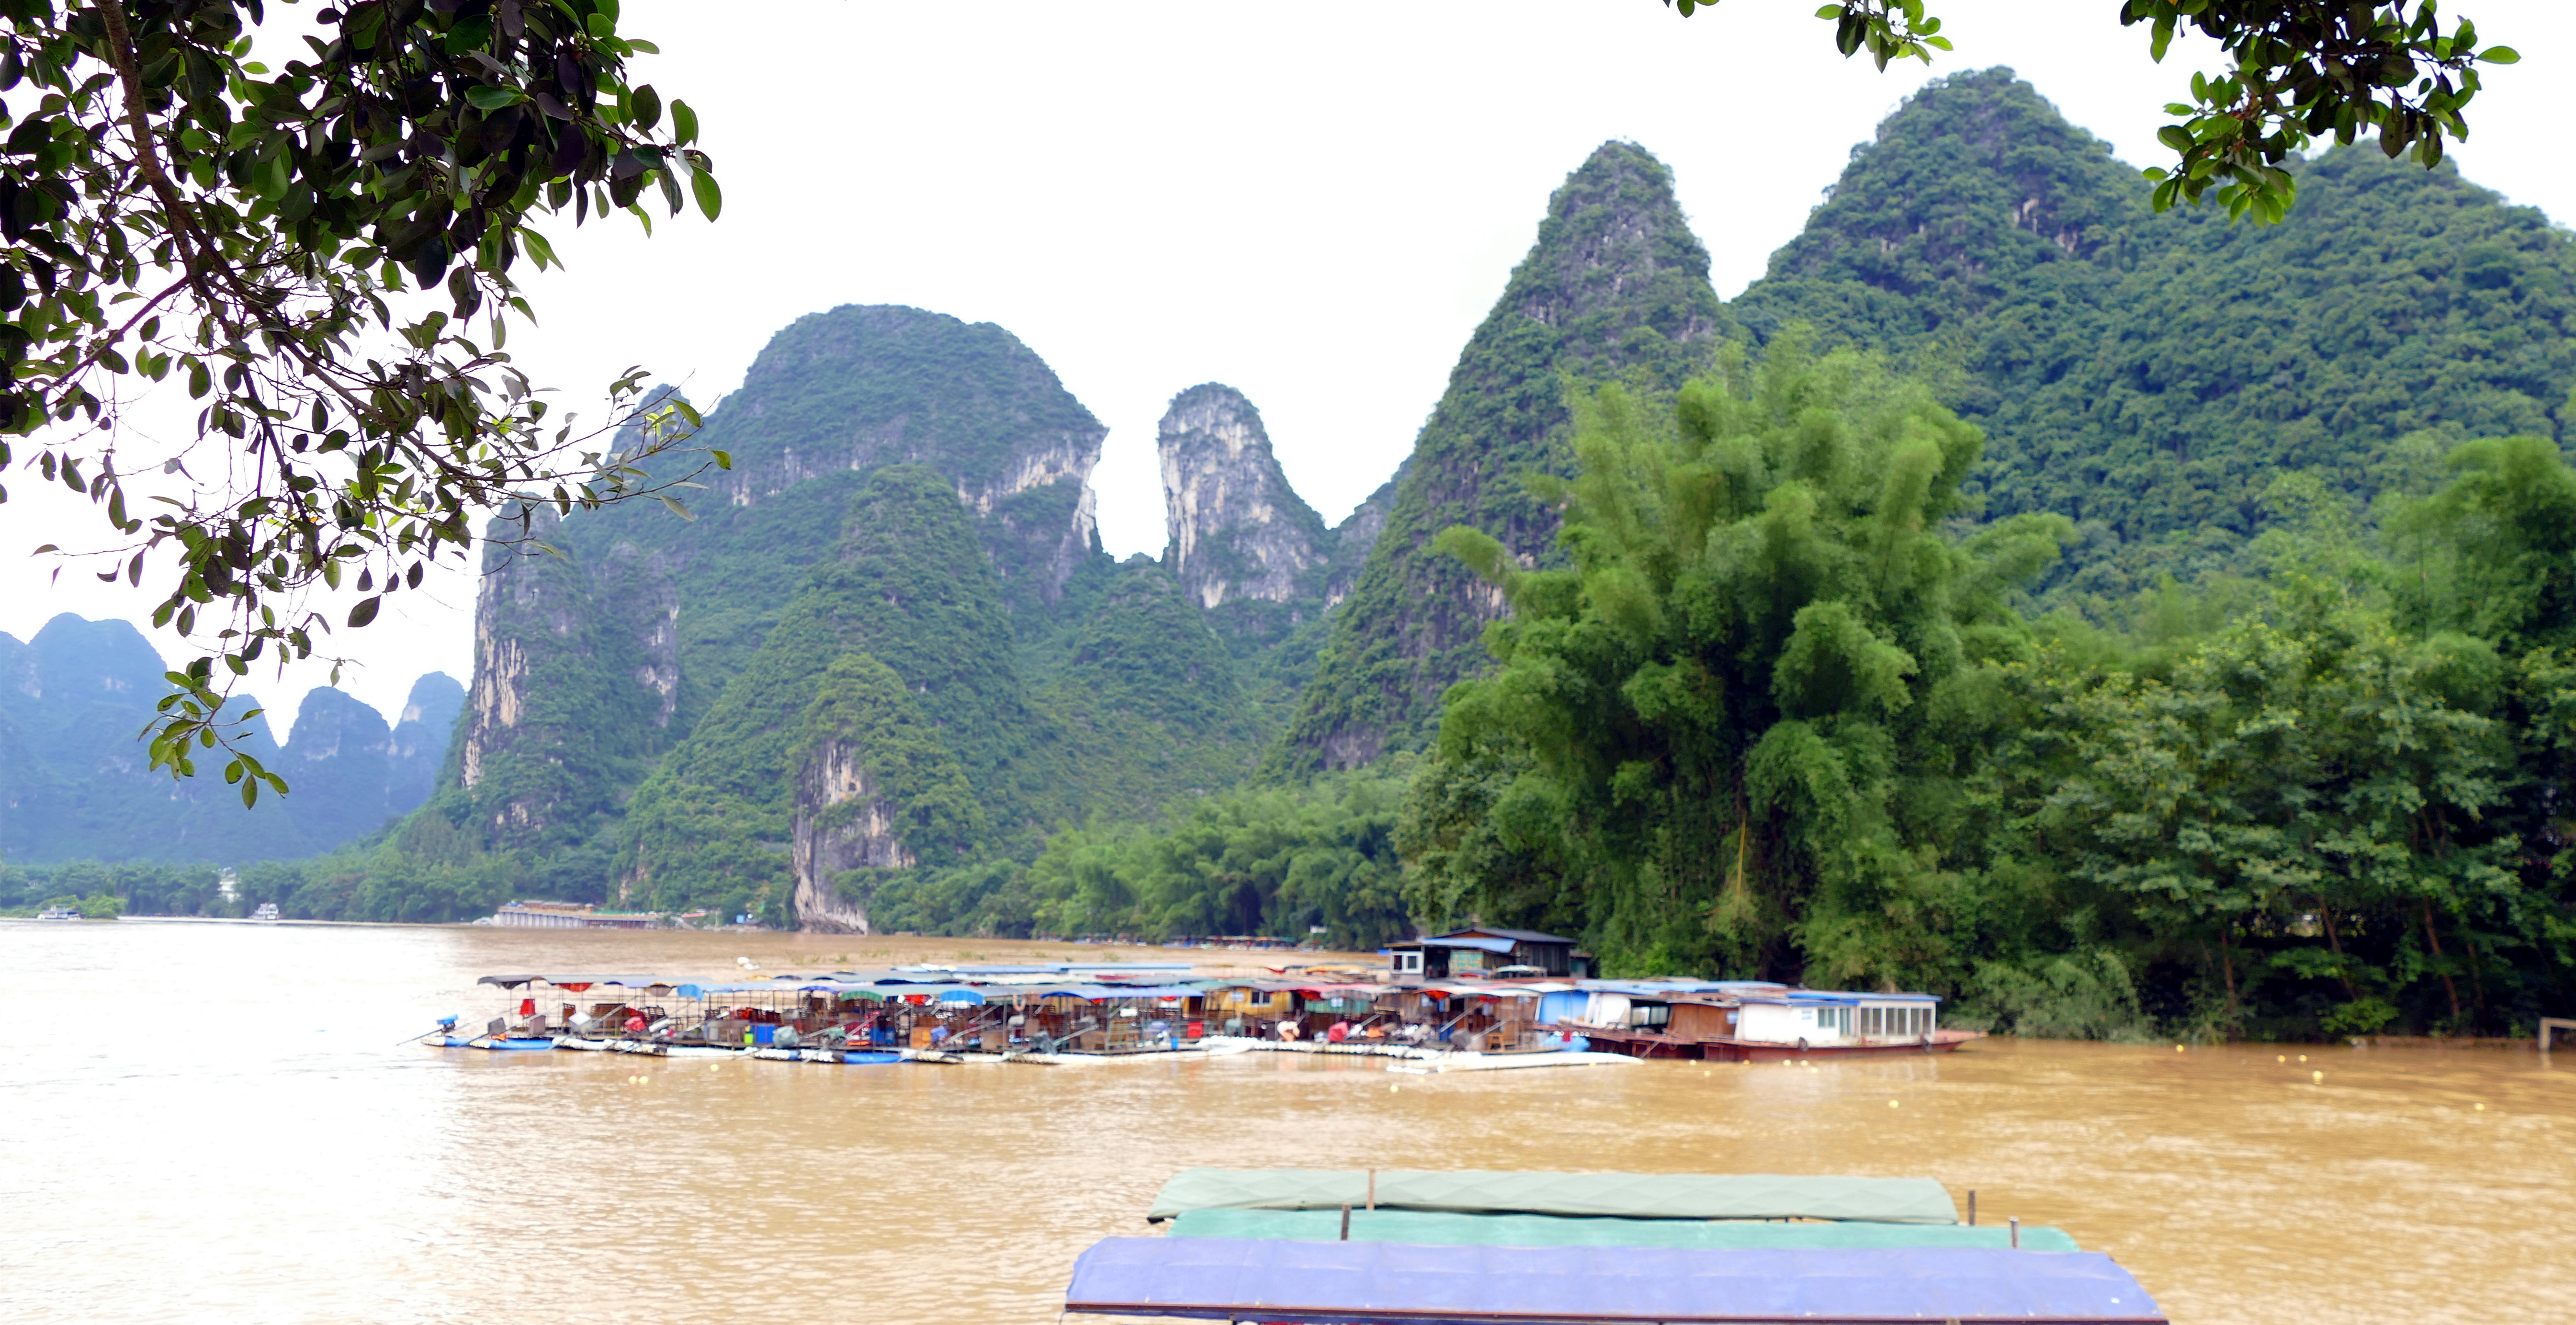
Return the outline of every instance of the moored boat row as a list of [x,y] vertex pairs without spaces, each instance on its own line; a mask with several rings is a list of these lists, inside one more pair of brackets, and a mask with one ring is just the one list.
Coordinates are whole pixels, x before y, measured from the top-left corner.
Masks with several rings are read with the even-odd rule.
[[[1571,942],[1523,931],[1462,931],[1397,946],[1387,969],[1318,966],[1253,976],[1191,977],[1185,965],[920,967],[726,980],[641,974],[489,975],[479,982],[512,1002],[475,1032],[460,1032],[453,1017],[425,1039],[445,1047],[508,1051],[539,1049],[837,1064],[1138,1061],[1158,1056],[1259,1051],[1392,1058],[1398,1071],[1420,1072],[1587,1065],[1653,1057],[1743,1061],[1949,1051],[1977,1035],[1937,1026],[1939,999],[1931,994],[1810,990],[1764,982],[1681,979],[1606,980],[1552,972]],[[1486,973],[1452,973],[1442,943],[1494,946],[1514,958]]]

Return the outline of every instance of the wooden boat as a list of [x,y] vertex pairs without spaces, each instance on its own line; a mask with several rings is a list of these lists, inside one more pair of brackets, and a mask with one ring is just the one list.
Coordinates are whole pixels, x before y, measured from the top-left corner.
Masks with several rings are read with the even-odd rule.
[[1911,1039],[1876,1039],[1863,1042],[1800,1045],[1761,1041],[1725,1039],[1702,1042],[1702,1057],[1711,1061],[1742,1062],[1765,1062],[1946,1053],[1984,1035],[1980,1032],[1942,1029],[1932,1031]]
[[1425,1075],[1458,1072],[1617,1065],[1631,1065],[1637,1060],[1633,1057],[1615,1053],[1563,1049],[1538,1051],[1459,1051],[1427,1053],[1416,1061],[1390,1064],[1387,1071],[1411,1075]]

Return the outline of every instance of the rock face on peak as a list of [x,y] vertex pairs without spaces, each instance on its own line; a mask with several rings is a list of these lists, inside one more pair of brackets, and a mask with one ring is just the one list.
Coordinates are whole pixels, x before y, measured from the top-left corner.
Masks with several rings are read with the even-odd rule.
[[1362,571],[1333,616],[1330,637],[1278,758],[1290,770],[1355,767],[1429,739],[1443,689],[1482,665],[1481,630],[1500,611],[1500,600],[1458,564],[1428,546],[1440,531],[1456,523],[1482,528],[1531,561],[1548,554],[1558,525],[1554,513],[1524,491],[1520,477],[1531,472],[1570,473],[1572,462],[1566,380],[1629,380],[1660,388],[1678,387],[1733,325],[1707,281],[1708,255],[1684,222],[1665,166],[1634,143],[1611,142],[1596,150],[1552,197],[1535,244],[1468,345],[1403,469]]
[[1331,532],[1334,543],[1323,590],[1327,607],[1337,605],[1352,593],[1376,543],[1385,528],[1395,501],[1398,479],[1390,479],[1361,503]]
[[1330,536],[1322,520],[1289,486],[1276,459],[1258,411],[1239,391],[1210,382],[1177,394],[1159,425],[1158,449],[1169,536],[1163,558],[1190,598],[1209,611],[1244,599],[1279,604],[1316,596],[1309,572],[1326,560]]
[[995,567],[1013,594],[1052,602],[1095,539],[1095,503],[1089,485],[1107,430],[1063,386],[1043,360],[1004,328],[903,306],[848,305],[798,319],[773,338],[709,427],[705,444],[730,450],[736,465],[713,485],[735,507],[768,501],[808,479],[831,472],[865,473],[897,462],[926,464],[951,479],[959,499],[984,520]]

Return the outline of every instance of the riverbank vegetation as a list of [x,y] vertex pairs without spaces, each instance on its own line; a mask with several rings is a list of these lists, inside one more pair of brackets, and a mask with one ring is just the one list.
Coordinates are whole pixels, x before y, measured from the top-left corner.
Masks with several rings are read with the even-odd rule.
[[2005,1028],[2107,1036],[2159,1027],[2276,1037],[2360,1034],[2396,1026],[2454,1034],[2524,1026],[2576,990],[2576,924],[2562,843],[2576,685],[2576,477],[2552,441],[2527,437],[2470,442],[2431,462],[2364,511],[2308,473],[2276,478],[2254,576],[2159,588],[2097,619],[2016,599],[2069,529],[2045,516],[1950,528],[1979,439],[1928,396],[1850,353],[1813,357],[1790,343],[1757,367],[1736,361],[1660,410],[1604,390],[1583,419],[1580,477],[1562,488],[1565,565],[1526,570],[1465,529],[1443,539],[1514,605],[1488,635],[1498,668],[1450,691],[1438,755],[1414,785],[1398,839],[1418,920],[1465,917],[1585,934],[1611,970],[1678,971],[1952,992]]

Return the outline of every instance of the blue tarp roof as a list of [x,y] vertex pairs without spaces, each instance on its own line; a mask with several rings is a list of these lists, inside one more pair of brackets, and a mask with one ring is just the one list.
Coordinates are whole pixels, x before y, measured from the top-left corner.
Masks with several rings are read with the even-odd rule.
[[2132,1277],[2103,1254],[1978,1249],[1722,1250],[1615,1247],[1423,1246],[1395,1243],[1113,1237],[1096,1244],[1079,1257],[1065,1298],[1067,1312],[1315,1325],[1488,1325],[1492,1322],[1751,1322],[1755,1321],[2162,1322],[2165,1318]]

